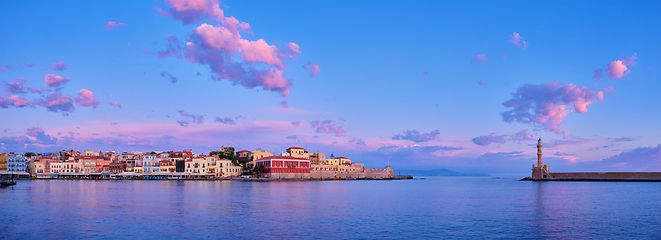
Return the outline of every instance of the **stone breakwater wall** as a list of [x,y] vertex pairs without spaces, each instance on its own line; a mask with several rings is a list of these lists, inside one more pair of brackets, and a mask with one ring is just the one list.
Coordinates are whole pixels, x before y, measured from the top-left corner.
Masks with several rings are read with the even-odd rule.
[[344,179],[374,178],[395,178],[394,171],[390,168],[376,169],[366,168],[361,164],[354,164],[356,163],[346,166],[338,165],[311,165],[309,177],[313,179],[330,178],[334,178],[338,177]]
[[580,181],[661,181],[661,172],[571,172],[567,173],[550,173],[551,177],[547,180],[561,180],[569,181],[573,180]]

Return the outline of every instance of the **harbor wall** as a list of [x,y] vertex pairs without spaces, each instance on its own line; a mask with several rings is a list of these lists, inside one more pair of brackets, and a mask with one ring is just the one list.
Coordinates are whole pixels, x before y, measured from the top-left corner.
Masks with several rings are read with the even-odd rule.
[[364,168],[363,164],[352,164],[351,166],[323,165],[311,165],[311,168],[309,176],[314,179],[327,178],[355,179],[366,178],[395,178],[394,172],[392,168],[388,167],[381,169]]
[[569,172],[565,173],[550,173],[551,177],[547,180],[589,180],[598,181],[602,180],[607,181],[661,181],[661,172]]

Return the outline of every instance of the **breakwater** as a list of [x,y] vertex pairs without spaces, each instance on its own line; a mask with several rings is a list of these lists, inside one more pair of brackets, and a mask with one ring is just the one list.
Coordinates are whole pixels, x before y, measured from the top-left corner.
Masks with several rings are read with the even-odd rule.
[[661,172],[567,172],[563,173],[547,173],[545,178],[539,178],[527,177],[520,180],[541,181],[661,181]]

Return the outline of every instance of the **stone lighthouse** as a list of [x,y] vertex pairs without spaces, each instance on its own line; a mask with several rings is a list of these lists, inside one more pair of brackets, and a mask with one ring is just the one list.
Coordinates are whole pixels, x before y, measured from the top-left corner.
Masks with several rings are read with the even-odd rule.
[[531,177],[536,180],[538,180],[550,178],[549,169],[548,165],[544,165],[542,159],[542,147],[543,147],[541,138],[539,138],[537,146],[537,154],[538,158],[537,161],[537,165],[536,167],[533,163],[532,170],[532,175]]

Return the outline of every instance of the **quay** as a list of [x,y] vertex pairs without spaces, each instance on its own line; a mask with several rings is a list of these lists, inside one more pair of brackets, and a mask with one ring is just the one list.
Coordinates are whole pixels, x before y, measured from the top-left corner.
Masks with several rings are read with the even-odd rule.
[[[257,176],[243,175],[247,177],[236,176],[219,178],[212,174],[198,174],[176,173],[155,173],[147,174],[125,173],[58,173],[47,176],[31,177],[27,174],[13,175],[17,179],[44,180],[197,180],[220,181],[257,181],[261,182],[272,181],[327,181],[350,180],[396,180],[413,179],[413,177],[409,175],[403,175],[380,177],[362,177],[358,178],[346,177],[341,177],[309,178],[266,178]],[[9,175],[1,175],[5,178],[9,178]]]
[[538,158],[537,165],[533,164],[532,167],[532,176],[521,179],[523,181],[618,181],[641,182],[661,182],[661,172],[567,172],[553,173],[549,171],[549,166],[543,164],[542,157],[542,147],[543,147],[541,138],[538,140],[537,151]]

